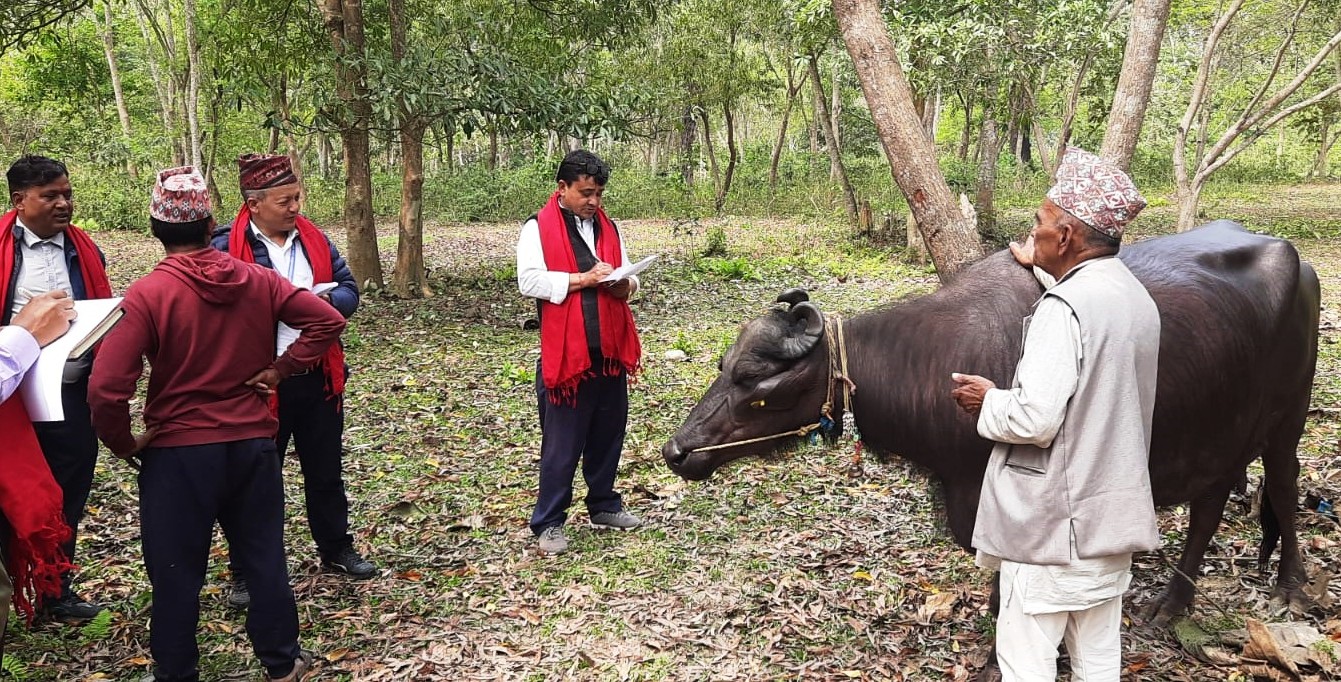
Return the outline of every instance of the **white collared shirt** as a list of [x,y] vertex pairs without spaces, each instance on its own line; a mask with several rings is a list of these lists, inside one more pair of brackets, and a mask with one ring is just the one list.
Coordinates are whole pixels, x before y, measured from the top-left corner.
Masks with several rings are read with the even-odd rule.
[[22,229],[20,247],[22,259],[17,280],[17,285],[10,313],[15,316],[32,297],[55,290],[62,290],[73,297],[73,291],[64,250],[65,240],[63,231],[47,239],[43,239],[34,233],[20,220],[16,222]]
[[[517,278],[519,290],[523,295],[549,301],[556,305],[562,303],[569,294],[569,272],[548,270],[540,238],[538,221],[532,218],[523,224],[517,244]],[[595,256],[595,219],[577,219],[578,234]],[[610,263],[613,268],[623,267],[631,263],[621,234],[619,234],[622,263]],[[630,276],[632,286],[630,296],[640,288],[637,276]]]
[[[297,229],[289,231],[283,243],[277,243],[269,238],[253,222],[249,224],[250,231],[259,238],[266,249],[273,267],[279,274],[296,287],[310,290],[314,283],[314,277],[310,262],[299,241]],[[277,328],[276,357],[280,357],[299,336],[299,331],[281,322]]]

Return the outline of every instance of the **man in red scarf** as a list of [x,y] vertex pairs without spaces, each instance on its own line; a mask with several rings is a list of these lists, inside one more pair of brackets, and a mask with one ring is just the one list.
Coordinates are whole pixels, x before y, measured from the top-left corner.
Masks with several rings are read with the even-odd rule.
[[[6,174],[13,209],[0,217],[0,325],[6,324],[32,297],[55,290],[63,290],[76,300],[112,297],[103,255],[87,234],[70,223],[74,205],[68,171],[62,162],[40,156],[24,156],[11,165]],[[74,561],[75,539],[92,484],[98,443],[90,422],[87,399],[88,377],[92,361],[91,355],[67,363],[62,393],[63,421],[16,424],[26,435],[34,435],[63,496],[64,521],[72,531],[63,547],[67,560]],[[43,613],[58,620],[77,622],[95,617],[103,608],[84,600],[71,587],[71,575],[67,570],[61,578],[61,597],[44,603]],[[11,431],[4,429],[7,440]]]
[[[161,682],[199,682],[199,595],[205,579],[215,521],[222,527],[240,574],[257,597],[247,613],[246,631],[268,681],[297,682],[308,676],[314,657],[299,648],[299,623],[285,558],[283,482],[273,436],[278,425],[269,408],[269,395],[285,378],[317,361],[338,339],[345,320],[327,304],[266,269],[240,262],[208,246],[213,222],[206,182],[192,167],[163,170],[157,178],[150,210],[152,231],[165,248],[165,258],[126,291],[121,322],[105,337],[94,366],[89,396],[98,435],[116,457],[139,462],[141,538],[146,569],[153,588],[150,646],[156,668],[146,680]],[[137,438],[133,433],[130,406],[146,358],[151,366],[143,415],[146,432]],[[303,330],[280,357],[274,355],[275,329],[280,320]]]
[[[296,287],[307,289],[335,285],[318,295],[348,319],[359,306],[359,292],[353,276],[331,240],[301,212],[301,187],[287,155],[246,154],[238,159],[241,189],[245,202],[234,221],[215,232],[211,245],[237,258],[271,268]],[[376,567],[355,549],[349,525],[349,505],[342,474],[343,390],[347,370],[341,345],[337,343],[316,363],[303,369],[279,385],[273,405],[279,419],[278,450],[282,457],[292,437],[303,476],[309,526],[324,567],[361,580],[376,575]],[[236,608],[245,608],[249,600],[247,586],[233,570],[234,584],[228,603]],[[281,323],[278,330],[277,354],[282,354],[299,332]]]
[[627,299],[639,288],[636,276],[613,282],[602,281],[617,267],[630,264],[620,233],[601,208],[601,198],[609,176],[609,167],[593,153],[581,149],[567,154],[556,172],[557,190],[543,208],[523,225],[517,247],[517,276],[520,293],[537,299],[540,321],[541,351],[536,386],[542,437],[538,499],[529,523],[542,553],[559,555],[569,547],[564,527],[572,500],[572,481],[580,460],[588,491],[585,503],[593,527],[626,530],[638,527],[642,520],[625,510],[614,485],[625,435],[628,407],[627,381],[640,367],[641,347]]

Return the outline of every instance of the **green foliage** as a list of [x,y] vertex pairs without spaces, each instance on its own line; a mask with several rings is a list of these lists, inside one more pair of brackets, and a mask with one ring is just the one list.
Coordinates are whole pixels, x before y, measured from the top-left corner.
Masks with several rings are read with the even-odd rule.
[[523,386],[534,385],[536,378],[535,364],[529,363],[516,364],[507,360],[500,368],[498,374],[500,380],[507,386]]
[[697,267],[702,271],[713,275],[723,280],[730,281],[759,281],[760,279],[755,267],[749,258],[741,256],[732,258],[713,257],[703,258],[697,261]]
[[108,229],[131,230],[148,230],[148,210],[151,186],[148,181],[136,181],[122,174],[101,172],[76,166],[70,169],[76,207],[75,223],[89,230]]
[[0,672],[2,672],[9,678],[21,682],[30,679],[28,667],[21,661],[11,655],[0,658]]
[[83,646],[88,646],[104,642],[110,635],[112,626],[113,612],[109,609],[104,609],[93,618],[81,626],[79,637]]
[[710,227],[705,236],[704,245],[700,253],[703,257],[720,257],[724,256],[728,253],[726,232],[724,227],[720,225]]

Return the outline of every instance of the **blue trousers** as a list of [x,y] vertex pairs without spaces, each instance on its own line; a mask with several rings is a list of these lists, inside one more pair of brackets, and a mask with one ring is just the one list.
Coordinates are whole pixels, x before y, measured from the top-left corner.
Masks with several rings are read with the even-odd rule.
[[199,678],[196,634],[199,618],[199,595],[203,584],[216,519],[223,529],[236,564],[247,581],[252,598],[245,626],[255,654],[273,678],[289,674],[299,653],[297,609],[288,577],[283,538],[284,504],[282,483],[274,441],[266,437],[225,443],[145,449],[139,478],[143,553],[153,593],[150,644],[157,682],[197,682]]
[[537,535],[548,528],[565,524],[573,496],[572,483],[579,461],[588,490],[585,502],[589,513],[621,511],[623,499],[613,489],[625,435],[628,410],[627,378],[625,374],[592,377],[579,383],[574,404],[551,403],[538,370],[536,388],[542,439],[538,498],[530,522],[530,529]]

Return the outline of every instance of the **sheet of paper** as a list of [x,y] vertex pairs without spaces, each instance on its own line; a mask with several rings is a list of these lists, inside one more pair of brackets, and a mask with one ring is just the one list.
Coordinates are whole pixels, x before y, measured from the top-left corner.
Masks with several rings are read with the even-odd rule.
[[28,372],[20,386],[20,393],[32,421],[63,421],[64,417],[61,397],[64,368],[72,349],[121,304],[121,297],[106,299],[81,300],[75,302],[76,317],[67,333],[43,348],[37,362]]
[[309,290],[315,295],[319,296],[335,289],[339,284],[335,282],[328,282],[326,283],[316,284]]
[[638,274],[659,257],[659,254],[654,254],[634,263],[615,269],[612,273],[601,280],[601,282],[616,282]]

